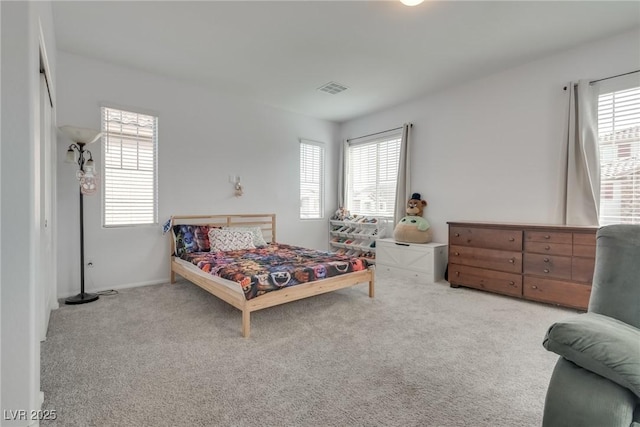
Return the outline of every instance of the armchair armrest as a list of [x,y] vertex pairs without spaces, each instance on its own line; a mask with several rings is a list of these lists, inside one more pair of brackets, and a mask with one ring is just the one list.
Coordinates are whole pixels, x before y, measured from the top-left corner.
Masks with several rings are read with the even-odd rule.
[[550,327],[543,342],[543,346],[548,350],[554,352],[581,367],[608,379],[628,389],[640,398],[640,330],[618,320],[595,313],[589,312],[554,324]]

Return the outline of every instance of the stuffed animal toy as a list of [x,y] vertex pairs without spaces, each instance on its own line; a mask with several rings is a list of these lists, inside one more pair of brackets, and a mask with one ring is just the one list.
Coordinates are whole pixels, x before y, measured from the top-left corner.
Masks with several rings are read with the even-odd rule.
[[348,210],[342,207],[340,207],[335,213],[332,217],[331,219],[336,220],[342,221],[347,220],[350,216],[350,214]]
[[432,241],[432,231],[430,225],[426,219],[422,217],[424,208],[428,203],[421,199],[420,193],[414,193],[408,202],[406,211],[407,216],[403,217],[395,227],[393,235],[395,240],[399,242],[416,243],[427,243]]

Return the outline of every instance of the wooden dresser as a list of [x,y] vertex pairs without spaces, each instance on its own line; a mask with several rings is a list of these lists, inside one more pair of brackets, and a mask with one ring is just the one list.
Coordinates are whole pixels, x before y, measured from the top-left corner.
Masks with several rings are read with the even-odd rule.
[[597,227],[587,227],[552,225],[466,222],[449,222],[449,281],[452,287],[464,286],[574,308],[587,310],[594,268]]

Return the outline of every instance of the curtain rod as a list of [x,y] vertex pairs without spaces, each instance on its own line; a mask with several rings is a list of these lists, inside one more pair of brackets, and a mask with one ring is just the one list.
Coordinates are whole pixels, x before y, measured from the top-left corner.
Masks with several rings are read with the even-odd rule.
[[[620,74],[595,80],[589,82],[589,84],[593,84],[598,82],[607,80],[632,74],[640,72],[640,70],[634,70],[636,71],[632,71],[625,73]],[[565,86],[563,90],[567,91],[567,86]]]
[[[349,139],[347,139],[347,142],[368,137],[377,135],[389,132],[403,129],[403,127],[396,127],[398,128],[389,129],[387,130],[374,133],[358,137]],[[408,124],[411,126],[413,126],[413,124]]]

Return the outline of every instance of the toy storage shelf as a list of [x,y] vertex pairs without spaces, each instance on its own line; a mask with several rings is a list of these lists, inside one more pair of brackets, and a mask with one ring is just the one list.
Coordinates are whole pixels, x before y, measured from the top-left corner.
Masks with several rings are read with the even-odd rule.
[[358,256],[364,259],[370,264],[375,263],[375,241],[384,234],[384,221],[377,218],[369,217],[357,217],[352,220],[330,220],[330,246],[332,251]]

